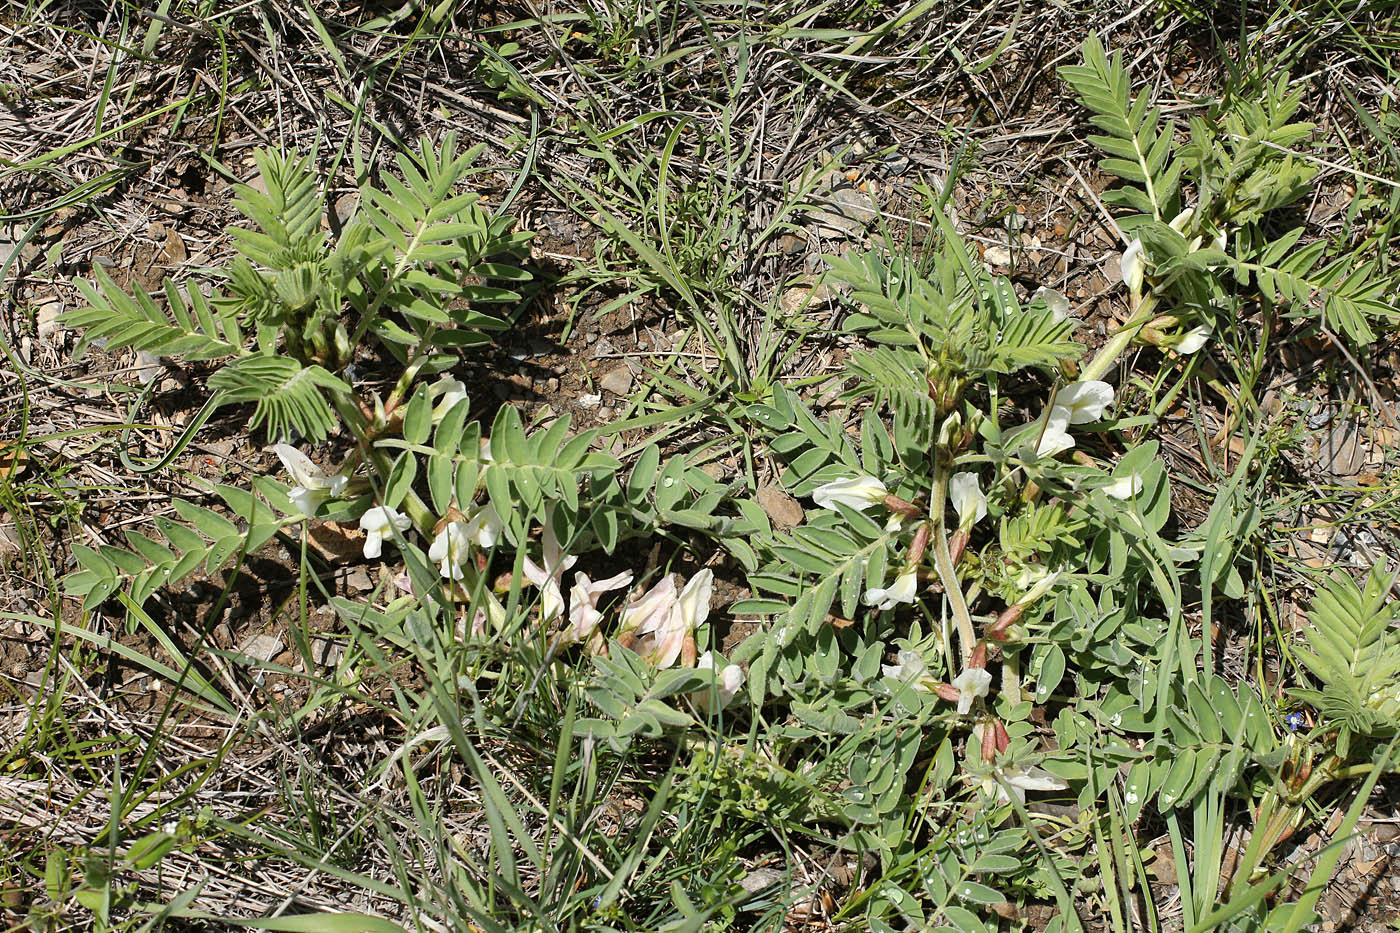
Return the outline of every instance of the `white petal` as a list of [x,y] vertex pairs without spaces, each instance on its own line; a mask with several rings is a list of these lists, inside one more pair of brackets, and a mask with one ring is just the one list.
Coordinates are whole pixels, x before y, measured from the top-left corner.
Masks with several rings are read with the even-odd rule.
[[383,534],[378,529],[367,533],[363,549],[363,554],[366,559],[375,559],[380,557],[382,552]]
[[465,523],[458,521],[448,523],[435,538],[430,548],[428,557],[432,560],[440,562],[440,575],[446,579],[459,580],[464,578],[462,567],[469,555],[469,540],[467,536]]
[[1104,492],[1111,497],[1121,500],[1126,500],[1134,497],[1140,493],[1143,486],[1142,477],[1135,473],[1118,478],[1103,488]]
[[863,510],[884,500],[888,490],[880,480],[869,476],[858,476],[826,483],[812,491],[812,498],[819,507],[834,510],[837,502],[859,510]]
[[1071,424],[1083,424],[1099,420],[1107,409],[1113,402],[1115,393],[1113,387],[1105,382],[1092,380],[1072,383],[1061,388],[1055,395],[1055,406],[1066,408],[1069,412],[1069,420]]
[[889,588],[874,588],[866,591],[862,598],[865,605],[873,605],[880,610],[889,610],[901,603],[913,603],[917,595],[917,571],[913,568],[905,568]]
[[302,514],[309,516],[314,514],[318,506],[327,499],[327,493],[326,489],[314,488],[294,487],[288,491],[288,497],[293,506]]
[[1128,285],[1133,294],[1139,292],[1142,287],[1145,274],[1142,243],[1140,239],[1134,239],[1124,251],[1120,261],[1120,266],[1124,283]]
[[495,545],[503,528],[503,522],[494,508],[488,503],[477,510],[467,524],[467,533],[480,549],[489,549]]
[[655,644],[648,658],[658,669],[665,669],[673,665],[679,656],[688,635],[708,618],[713,582],[713,572],[707,568],[700,571],[683,587],[670,614],[655,632]]
[[974,472],[961,472],[953,475],[949,481],[949,497],[958,516],[961,527],[968,527],[974,525],[987,515],[987,501],[979,486],[978,475]]
[[603,617],[596,607],[600,594],[629,585],[632,579],[632,572],[628,571],[605,580],[594,582],[584,573],[580,572],[575,575],[575,581],[570,593],[570,626],[566,634],[566,641],[582,642],[590,636]]
[[1038,767],[1031,767],[1024,770],[1015,770],[1003,772],[1003,776],[1012,787],[1025,791],[1054,791],[1067,789],[1067,783],[1053,774]]
[[713,585],[713,572],[707,568],[698,572],[681,591],[677,599],[677,606],[687,625],[692,630],[705,622],[708,618]]
[[927,669],[920,654],[910,649],[901,649],[897,654],[897,663],[893,665],[882,665],[882,672],[885,676],[904,682],[915,682],[923,676]]
[[444,374],[430,389],[430,398],[439,398],[432,411],[432,423],[437,424],[458,403],[469,397],[464,383]]
[[1021,450],[1023,454],[1033,452],[1036,457],[1051,457],[1075,446],[1075,442],[1067,430],[1070,420],[1070,411],[1062,406],[1056,405],[1045,415],[1019,429],[1023,443]]
[[1032,296],[1032,300],[1038,297],[1043,298],[1055,321],[1064,321],[1068,316],[1070,305],[1068,298],[1057,290],[1041,285]]
[[274,446],[274,451],[285,468],[296,484],[304,489],[324,489],[327,485],[327,480],[321,469],[304,454],[287,444],[278,444]]
[[967,668],[951,682],[953,687],[959,690],[958,714],[966,714],[970,709],[975,698],[986,697],[992,680],[990,673],[983,668]]
[[728,704],[743,686],[746,680],[746,674],[742,667],[736,664],[728,664],[720,673],[719,694],[722,708]]
[[[746,676],[742,668],[735,664],[729,664],[716,674],[715,690],[721,710],[728,705],[744,684]],[[713,712],[711,694],[707,687],[689,694],[698,706],[707,712]],[[707,650],[697,661],[696,670],[716,670],[717,663],[712,652]]]
[[1213,331],[1209,326],[1201,325],[1183,335],[1173,348],[1178,354],[1189,355],[1200,350],[1208,341]]
[[639,636],[655,632],[669,617],[675,606],[677,598],[676,574],[668,572],[644,594],[632,600],[623,612],[619,629],[623,632],[633,631]]

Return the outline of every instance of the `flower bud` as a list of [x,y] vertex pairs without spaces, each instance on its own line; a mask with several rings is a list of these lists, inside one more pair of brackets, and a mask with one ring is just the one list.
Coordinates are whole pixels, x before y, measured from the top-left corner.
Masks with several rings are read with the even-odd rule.
[[987,656],[987,645],[984,641],[979,640],[973,650],[972,654],[967,663],[966,667],[982,669],[986,668]]
[[908,518],[918,518],[923,512],[918,506],[892,494],[886,494],[883,498],[882,502],[886,509]]
[[991,764],[997,756],[995,719],[983,720],[980,725],[979,736],[981,756],[984,763]]
[[951,538],[949,542],[949,547],[951,562],[956,568],[970,540],[970,532],[966,530],[958,529]]
[[1025,605],[1020,602],[1005,609],[985,632],[985,637],[994,641],[1003,642],[1008,640],[1008,630],[1018,622],[1024,613]]
[[917,566],[925,553],[930,534],[929,522],[923,522],[918,527],[912,540],[908,553],[906,562],[908,566]]
[[962,426],[962,420],[959,413],[955,412],[946,417],[940,425],[937,446],[949,451],[961,434]]

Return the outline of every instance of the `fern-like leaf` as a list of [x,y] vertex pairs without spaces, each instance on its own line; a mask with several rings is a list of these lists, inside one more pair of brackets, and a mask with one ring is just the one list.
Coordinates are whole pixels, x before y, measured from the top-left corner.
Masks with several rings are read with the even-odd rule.
[[325,240],[320,231],[320,221],[324,203],[311,163],[311,156],[283,155],[267,149],[257,149],[254,153],[265,192],[246,184],[235,185],[236,206],[240,212],[254,222],[259,229],[231,228],[230,232],[238,244],[240,252],[251,261],[272,268],[279,268],[287,264],[286,250],[316,253],[315,247]]
[[1380,564],[1372,571],[1363,589],[1346,574],[1336,574],[1321,584],[1309,612],[1310,627],[1304,631],[1304,646],[1299,647],[1295,655],[1321,685],[1321,690],[1297,690],[1294,696],[1314,704],[1354,733],[1368,734],[1400,724],[1400,644],[1393,627],[1400,614],[1400,602],[1389,596],[1394,577]]
[[1394,321],[1400,317],[1400,311],[1385,299],[1391,280],[1379,274],[1378,263],[1374,260],[1355,267],[1347,256],[1324,265],[1327,243],[1320,241],[1292,251],[1303,232],[1303,228],[1296,228],[1261,249],[1244,254],[1247,258],[1233,262],[1236,275],[1247,284],[1253,276],[1264,298],[1290,307],[1291,316],[1317,318],[1324,325],[1339,330],[1355,343],[1364,344],[1376,339],[1371,321]]
[[149,294],[134,282],[134,295],[127,295],[101,266],[95,268],[96,285],[80,279],[75,282],[89,304],[62,315],[64,326],[83,329],[79,353],[95,340],[104,340],[108,349],[128,348],[192,360],[207,360],[237,355],[242,350],[243,336],[235,316],[229,312],[215,309],[197,289],[190,290],[188,304],[174,283],[167,278],[164,291],[169,314],[161,310]]
[[996,339],[987,349],[986,369],[1006,374],[1028,366],[1051,367],[1063,359],[1077,356],[1084,348],[1070,339],[1077,322],[1067,317],[1058,317],[1042,300],[1023,309],[1015,297],[1010,281],[999,276],[992,284],[988,297],[996,313]]
[[253,428],[265,422],[269,436],[276,438],[286,435],[289,428],[314,441],[323,440],[335,425],[335,417],[319,389],[328,388],[350,391],[349,386],[318,365],[304,366],[296,360],[276,356],[250,355],[233,361],[209,379],[210,388],[221,394],[223,403],[255,402],[257,406],[250,424]]
[[1091,34],[1082,45],[1084,65],[1061,67],[1059,74],[1075,90],[1084,106],[1093,113],[1092,122],[1107,134],[1090,136],[1089,141],[1109,155],[1100,164],[1105,171],[1143,187],[1126,187],[1103,193],[1104,202],[1134,209],[1159,221],[1171,218],[1176,213],[1181,167],[1179,162],[1171,159],[1171,124],[1160,129],[1161,113],[1159,108],[1149,107],[1147,94],[1131,97],[1129,75],[1123,64],[1121,51],[1115,53],[1110,61],[1099,39]]

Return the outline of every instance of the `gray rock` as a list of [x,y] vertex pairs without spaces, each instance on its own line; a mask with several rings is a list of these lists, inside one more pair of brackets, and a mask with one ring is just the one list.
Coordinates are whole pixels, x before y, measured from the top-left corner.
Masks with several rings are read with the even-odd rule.
[[257,660],[264,661],[269,661],[280,653],[282,649],[282,642],[280,636],[273,634],[259,634],[245,640],[239,647],[240,653]]
[[600,388],[618,396],[625,396],[630,389],[632,382],[632,373],[624,366],[613,370],[601,377],[598,382]]
[[873,223],[879,215],[877,208],[869,195],[854,188],[843,188],[835,191],[833,195],[842,214],[865,224]]

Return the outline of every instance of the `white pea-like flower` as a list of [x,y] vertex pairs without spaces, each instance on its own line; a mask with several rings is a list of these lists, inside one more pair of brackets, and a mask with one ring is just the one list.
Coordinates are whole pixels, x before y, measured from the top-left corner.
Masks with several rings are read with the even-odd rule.
[[1108,383],[1096,380],[1072,382],[1058,390],[1055,395],[1055,406],[1067,409],[1070,424],[1086,424],[1101,419],[1107,408],[1113,403],[1115,395],[1113,387]]
[[1003,779],[999,782],[995,777],[989,776],[982,781],[980,790],[987,797],[994,797],[1001,803],[1009,803],[1011,799],[1007,792],[1007,787],[1020,803],[1025,804],[1027,791],[1055,791],[1067,789],[1068,785],[1063,780],[1043,769],[1034,766],[1026,768],[1000,768],[997,773]]
[[693,692],[689,695],[699,708],[708,713],[714,713],[713,699],[718,699],[718,709],[726,708],[742,687],[746,678],[744,670],[738,664],[729,664],[720,670],[712,651],[706,650],[697,661],[695,669],[717,671],[714,694],[707,688]]
[[467,388],[463,382],[447,375],[444,375],[430,387],[430,397],[438,399],[432,411],[432,422],[435,426],[458,402],[468,398]]
[[917,568],[908,567],[900,572],[891,586],[883,588],[873,588],[866,591],[862,598],[863,602],[880,610],[890,610],[902,603],[914,603],[917,596]]
[[466,523],[468,535],[478,548],[485,550],[492,548],[497,542],[504,527],[502,519],[491,504],[487,503],[476,510]]
[[602,618],[602,614],[596,607],[602,594],[630,585],[633,579],[632,571],[625,571],[612,577],[594,582],[583,572],[576,573],[570,593],[569,624],[563,635],[563,644],[584,642],[593,634]]
[[1040,286],[1031,298],[1043,298],[1047,307],[1051,311],[1053,319],[1057,322],[1064,321],[1068,316],[1070,305],[1068,298],[1060,292],[1046,286]]
[[411,519],[389,506],[377,506],[367,510],[359,519],[359,527],[367,533],[362,554],[368,559],[374,559],[380,557],[384,540],[392,537],[392,528],[401,533],[407,531],[412,525]]
[[987,515],[987,500],[979,485],[977,473],[973,472],[961,472],[953,475],[949,480],[948,494],[959,519],[959,528],[969,529]]
[[895,665],[881,665],[882,674],[887,677],[908,684],[918,692],[926,693],[931,692],[932,679],[921,654],[914,650],[905,648],[898,651]]
[[288,444],[276,444],[273,449],[295,484],[287,493],[291,503],[304,515],[312,515],[318,506],[333,496],[340,496],[348,483],[348,477],[337,475],[329,476],[303,453]]
[[1145,262],[1143,252],[1143,245],[1140,239],[1134,239],[1124,251],[1120,261],[1120,265],[1123,281],[1134,295],[1140,293],[1144,282],[1145,272]]
[[646,593],[633,599],[623,611],[620,623],[620,634],[633,633],[640,636],[655,632],[667,619],[675,606],[678,594],[677,577],[673,572],[663,575]]
[[1134,472],[1125,476],[1119,477],[1103,487],[1103,491],[1110,497],[1121,500],[1126,500],[1136,497],[1141,491],[1143,487],[1143,481],[1141,476]]
[[438,563],[441,577],[458,582],[464,578],[463,567],[469,557],[471,542],[471,536],[466,522],[454,521],[447,523],[435,537],[428,554],[430,560]]
[[984,668],[976,668],[970,667],[963,670],[957,677],[952,680],[951,685],[959,691],[957,710],[960,715],[968,713],[974,700],[987,695],[992,681],[992,675]]
[[679,592],[670,611],[651,634],[652,638],[650,650],[643,654],[658,670],[672,666],[680,655],[688,635],[692,635],[696,628],[705,622],[708,617],[713,586],[713,572],[707,568],[697,573]]
[[1208,341],[1212,333],[1212,328],[1206,325],[1200,325],[1183,335],[1173,343],[1171,348],[1180,354],[1185,355],[1193,354],[1201,349]]
[[883,502],[887,494],[887,489],[881,481],[873,477],[863,475],[834,481],[818,486],[812,493],[812,498],[818,506],[834,511],[837,503],[859,510],[864,510],[875,504]]
[[529,581],[541,589],[541,621],[548,622],[563,611],[562,578],[564,572],[575,564],[578,557],[564,554],[552,522],[552,512],[547,512],[541,535],[543,568],[526,556],[523,561],[524,573]]
[[1049,411],[1033,421],[1015,430],[1020,439],[1022,453],[1041,458],[1054,456],[1075,446],[1075,441],[1068,431],[1071,414],[1069,409],[1056,404]]

